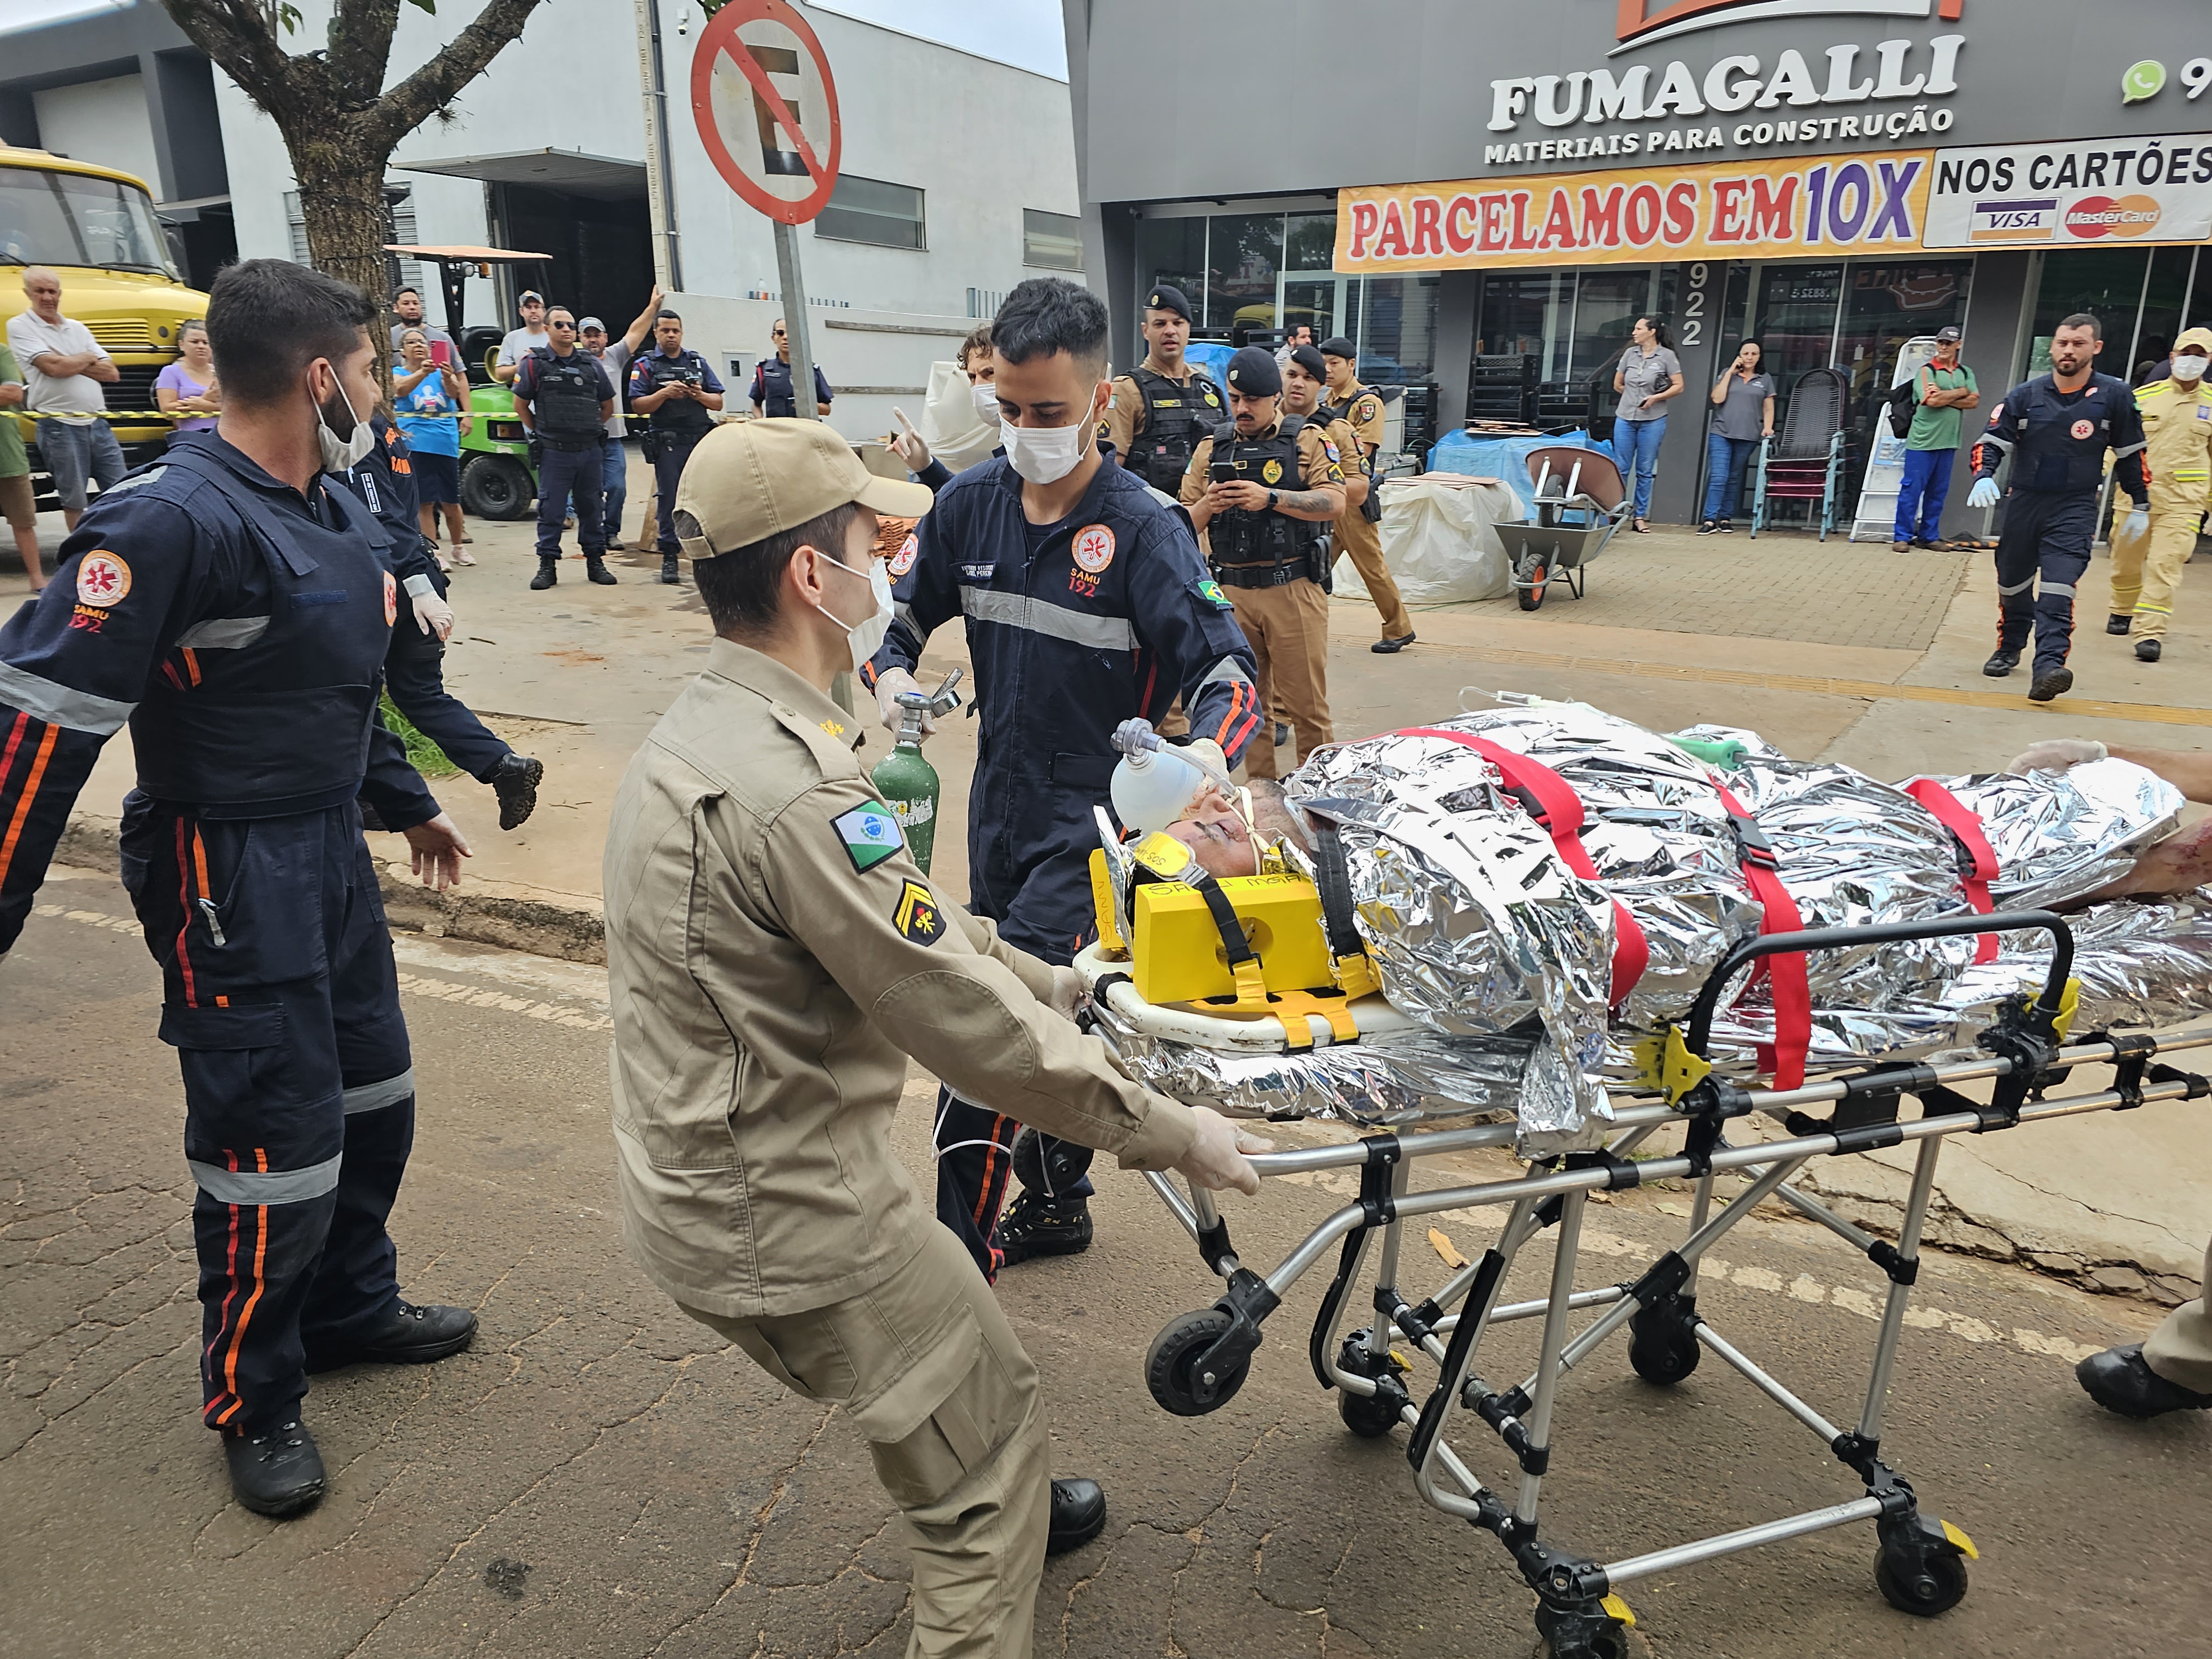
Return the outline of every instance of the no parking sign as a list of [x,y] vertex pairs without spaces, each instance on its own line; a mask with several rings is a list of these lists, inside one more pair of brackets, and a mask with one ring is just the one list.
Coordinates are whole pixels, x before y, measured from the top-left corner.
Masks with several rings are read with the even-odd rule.
[[835,87],[822,46],[808,23],[786,0],[726,0],[702,32],[691,69],[691,106],[703,146],[717,170],[740,197],[768,216],[790,226],[808,222],[827,204],[835,185],[842,149],[842,131]]

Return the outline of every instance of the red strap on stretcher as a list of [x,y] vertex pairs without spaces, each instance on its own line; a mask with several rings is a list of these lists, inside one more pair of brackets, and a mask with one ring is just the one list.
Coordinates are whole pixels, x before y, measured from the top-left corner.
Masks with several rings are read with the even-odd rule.
[[[1998,860],[1981,827],[1978,816],[1933,778],[1918,778],[1904,786],[1905,792],[1931,811],[1966,850],[1972,868],[1960,876],[1960,884],[1970,906],[1977,914],[1990,915],[1995,910],[1989,884],[1999,874]],[[1997,957],[1999,942],[1996,933],[1979,934],[1974,960],[1978,965],[1993,962]]]
[[[1574,873],[1595,883],[1598,878],[1595,866],[1579,839],[1586,813],[1577,793],[1557,772],[1538,762],[1470,733],[1439,728],[1410,728],[1395,734],[1438,738],[1475,750],[1496,767],[1510,788],[1523,792],[1535,805],[1535,821],[1548,832],[1561,859]],[[1629,994],[1649,965],[1650,950],[1644,933],[1624,903],[1614,898],[1617,927],[1609,994],[1611,1006],[1618,1006]]]
[[[1776,1042],[1758,1048],[1759,1066],[1771,1073],[1776,1089],[1802,1087],[1811,1031],[1811,1006],[1806,961],[1802,952],[1764,957],[1753,975],[1753,983],[1763,974],[1769,981],[1775,1016]],[[1778,875],[1778,866],[1752,816],[1729,789],[1717,783],[1716,792],[1736,823],[1743,850],[1741,868],[1763,908],[1762,935],[1799,931],[1803,927],[1802,915]]]

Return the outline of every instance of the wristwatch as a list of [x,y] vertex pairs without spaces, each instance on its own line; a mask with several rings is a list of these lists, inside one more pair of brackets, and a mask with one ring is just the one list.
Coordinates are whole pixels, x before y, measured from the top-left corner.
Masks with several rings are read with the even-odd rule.
[[1267,493],[1267,510],[1273,511],[1277,510],[1279,501],[1279,492],[1273,489],[1270,489]]

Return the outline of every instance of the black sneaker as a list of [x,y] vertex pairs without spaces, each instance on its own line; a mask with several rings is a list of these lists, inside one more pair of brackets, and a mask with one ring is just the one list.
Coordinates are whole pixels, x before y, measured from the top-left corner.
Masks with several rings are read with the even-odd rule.
[[618,579],[605,568],[602,556],[595,554],[587,554],[586,557],[587,578],[592,583],[600,585],[614,585]]
[[1033,1257],[1066,1255],[1082,1252],[1092,1243],[1094,1231],[1085,1197],[1050,1199],[1024,1189],[1002,1215],[994,1240],[1003,1256],[1007,1267]]
[[2155,663],[2160,659],[2162,648],[2160,641],[2155,638],[2144,638],[2136,641],[2134,650],[2136,659],[2147,663]]
[[664,585],[680,585],[680,572],[678,556],[672,554],[665,554],[663,556],[659,580]]
[[313,1507],[326,1492],[326,1474],[313,1437],[296,1419],[257,1437],[224,1435],[224,1452],[234,1493],[241,1504],[252,1512],[274,1518],[289,1518]]
[[2074,676],[2069,669],[2062,665],[2045,670],[2040,668],[2035,672],[2028,695],[2029,700],[2046,703],[2070,690],[2074,683]]
[[[2118,1414],[2142,1419],[2182,1409],[2212,1409],[2212,1395],[2189,1389],[2158,1376],[2142,1358],[2140,1342],[2106,1350],[2085,1358],[2076,1365],[2077,1381],[2097,1403]],[[1058,1494],[1055,1491],[1054,1513],[1056,1523],[1059,1512]]]
[[2108,635],[2124,636],[2130,633],[2132,623],[2132,614],[2112,613],[2108,617],[2105,630]]
[[1725,518],[1718,521],[1717,530],[1722,533],[1734,533],[1735,528],[1732,520]]
[[544,773],[542,761],[510,753],[502,758],[487,781],[493,787],[500,805],[500,829],[512,831],[526,822],[535,809],[538,788]]
[[420,1364],[434,1362],[459,1352],[469,1346],[477,1328],[477,1316],[468,1310],[452,1306],[419,1306],[398,1300],[380,1328],[346,1351],[309,1352],[304,1369],[313,1373],[357,1364]]
[[1709,536],[1718,532],[1719,527],[1717,520],[1709,519],[1701,523],[1696,533],[1700,536]]
[[1989,658],[1983,667],[1982,672],[1989,678],[2003,678],[2008,676],[2019,664],[2019,652],[2000,648]]
[[532,591],[542,591],[555,586],[559,579],[557,560],[540,558],[538,570],[528,585]]
[[1097,1537],[1106,1522],[1106,1505],[1103,1491],[1094,1480],[1079,1479],[1052,1480],[1047,1555],[1058,1555],[1076,1548]]

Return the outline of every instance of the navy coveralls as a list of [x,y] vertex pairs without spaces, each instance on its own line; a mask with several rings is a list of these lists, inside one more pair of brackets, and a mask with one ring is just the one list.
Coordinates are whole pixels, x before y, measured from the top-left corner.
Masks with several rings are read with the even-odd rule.
[[[680,553],[681,545],[673,526],[675,502],[684,469],[692,452],[714,423],[712,412],[688,400],[671,399],[647,415],[647,447],[652,451],[657,495],[657,549],[665,557]],[[696,352],[684,348],[672,356],[657,347],[636,358],[631,366],[628,398],[632,403],[657,391],[670,380],[687,374],[697,377],[699,390],[720,394],[725,388],[709,365]]]
[[502,760],[514,751],[443,686],[441,665],[447,644],[415,618],[405,589],[410,579],[422,575],[442,599],[449,586],[419,529],[418,501],[405,438],[380,414],[371,417],[380,447],[343,476],[344,482],[372,509],[391,540],[391,566],[402,590],[385,662],[386,687],[397,708],[458,766],[480,781],[489,782]]
[[361,794],[395,828],[427,823],[439,808],[372,713],[398,594],[376,522],[352,495],[319,477],[303,498],[212,432],[178,438],[161,460],[102,495],[63,545],[58,579],[0,628],[0,951],[15,941],[73,805],[106,739],[130,722],[139,781],[125,801],[121,872],[165,982],[160,1036],[179,1050],[185,1095],[185,1152],[194,1179],[205,1422],[230,1434],[257,1435],[295,1416],[307,1370],[341,1361],[386,1321],[398,1296],[395,1252],[385,1226],[411,1146],[416,1091],[389,937],[355,800]]
[[2013,458],[2004,518],[1995,556],[1999,599],[1997,651],[2016,659],[2034,632],[2034,670],[2040,674],[2063,665],[2070,648],[2076,585],[2090,562],[2106,449],[2112,451],[2114,480],[2137,506],[2147,506],[2148,498],[2142,453],[2147,439],[2131,389],[2117,377],[2095,373],[2080,392],[2063,393],[2050,374],[2014,387],[1996,406],[1975,452],[1976,477],[1993,477],[2001,459]]
[[[1099,838],[1093,808],[1106,803],[1115,757],[1108,742],[1116,725],[1134,715],[1158,721],[1180,696],[1194,734],[1218,739],[1233,766],[1261,722],[1252,654],[1181,513],[1165,505],[1102,443],[1106,459],[1074,513],[1055,526],[1029,526],[1023,513],[1020,477],[1001,456],[977,464],[944,484],[917,528],[912,567],[895,572],[896,616],[866,678],[896,667],[913,671],[932,632],[956,615],[964,617],[981,732],[969,814],[970,910],[995,921],[1004,938],[1048,962],[1065,966],[1094,925],[1088,860]],[[1000,1264],[990,1242],[1006,1186],[1012,1121],[939,1090],[938,1211],[991,1277]],[[1089,1149],[1048,1142],[1044,1169],[1065,1182],[1057,1196],[1088,1194]]]
[[[769,417],[794,417],[799,413],[792,380],[793,370],[791,363],[772,356],[759,361],[748,399],[761,405],[763,414]],[[818,364],[813,369],[817,407],[831,403],[833,392]],[[817,410],[809,410],[810,417]]]
[[550,424],[540,380],[549,369],[582,369],[586,380],[596,379],[596,402],[613,399],[616,391],[599,360],[577,347],[563,360],[549,347],[530,352],[521,362],[514,386],[515,397],[533,404],[534,431],[540,442],[536,552],[540,560],[558,560],[564,519],[573,498],[575,506],[580,548],[588,560],[600,559],[607,546],[608,527],[603,499],[604,450],[602,418],[593,410],[588,437]]

